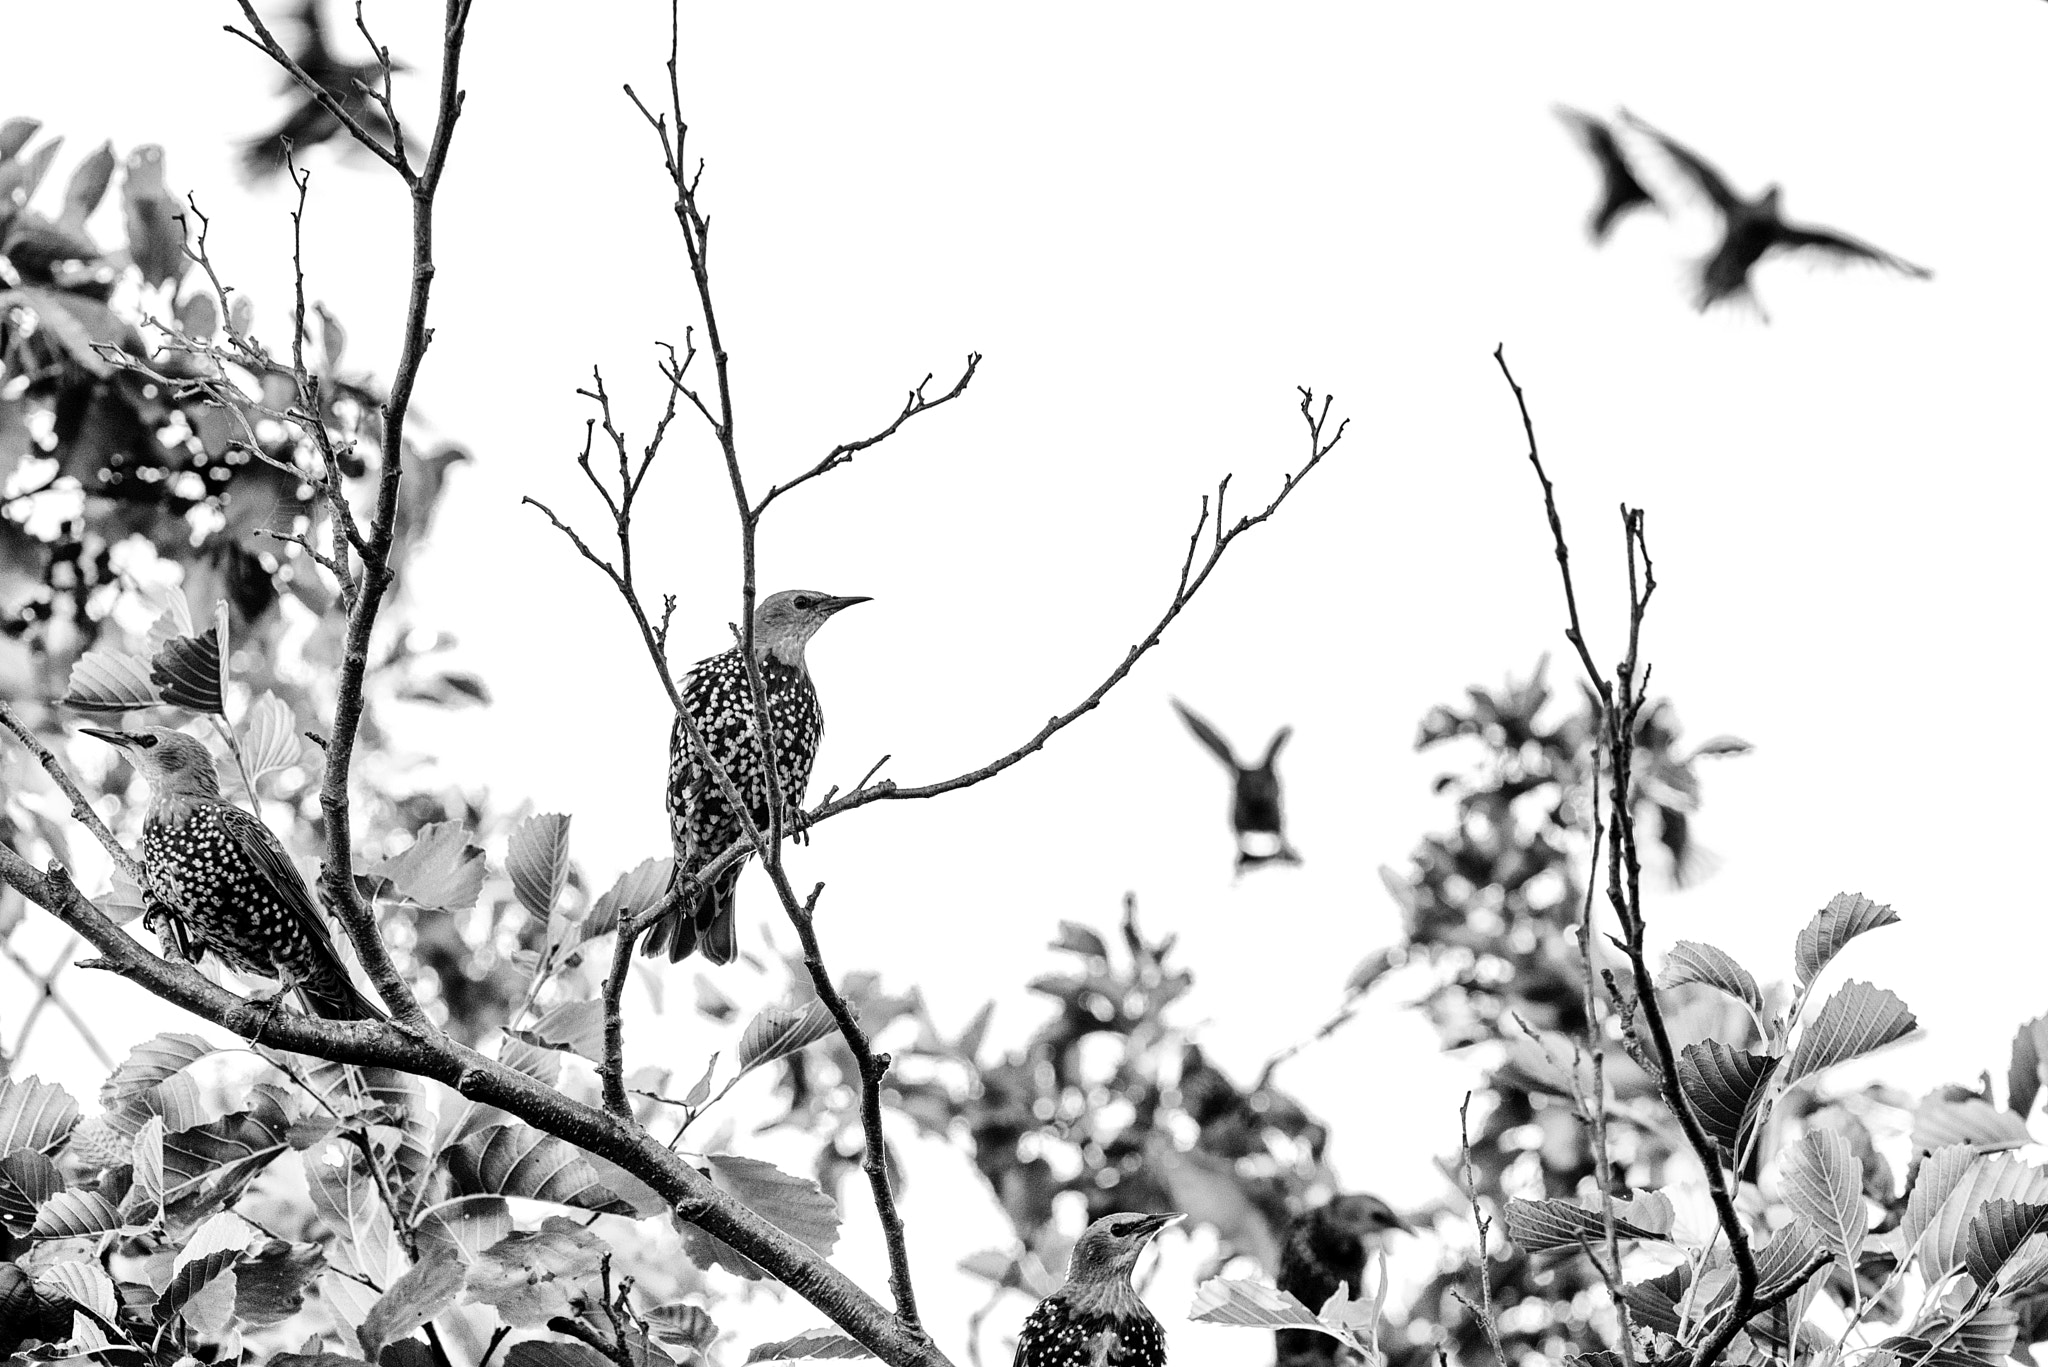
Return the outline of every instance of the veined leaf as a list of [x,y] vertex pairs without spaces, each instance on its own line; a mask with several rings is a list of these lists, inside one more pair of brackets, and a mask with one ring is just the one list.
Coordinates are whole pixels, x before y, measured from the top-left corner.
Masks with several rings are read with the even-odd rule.
[[2007,1110],[2000,1109],[1981,1097],[1970,1096],[1951,1100],[1938,1089],[1921,1100],[1914,1113],[1911,1140],[1915,1152],[1929,1151],[1954,1143],[1967,1143],[1980,1152],[2021,1147],[2033,1142],[2024,1120]]
[[164,1140],[165,1214],[176,1223],[192,1222],[233,1201],[266,1165],[290,1148],[288,1137],[291,1121],[283,1095],[271,1086],[260,1084],[249,1091],[248,1107],[214,1123],[166,1135]]
[[2024,1244],[2048,1231],[2048,1204],[2018,1202],[2007,1198],[1995,1198],[1982,1203],[1966,1230],[1962,1245],[1964,1265],[1981,1289],[1989,1290],[1995,1279],[2001,1279],[2000,1292],[2011,1292],[2022,1288],[2003,1283],[2001,1276]]
[[835,1022],[823,1002],[815,998],[801,1005],[776,1004],[763,1009],[750,1023],[741,1038],[737,1056],[738,1071],[743,1074],[756,1067],[793,1054],[831,1033],[835,1028]]
[[216,1051],[216,1047],[197,1035],[182,1033],[167,1033],[157,1035],[135,1047],[100,1087],[100,1100],[103,1108],[113,1112],[132,1098],[152,1090],[170,1077]]
[[497,1125],[470,1136],[448,1152],[449,1169],[459,1194],[516,1196],[611,1213],[627,1213],[631,1208],[598,1180],[588,1161],[566,1142],[522,1124]]
[[1898,923],[1899,918],[1889,905],[1879,906],[1860,894],[1841,893],[1834,897],[1801,931],[1795,944],[1795,970],[1801,987],[1808,986],[1850,940],[1868,931]]
[[17,1229],[27,1229],[36,1222],[39,1207],[65,1191],[64,1180],[53,1162],[43,1154],[32,1149],[19,1149],[0,1159],[0,1220]]
[[1749,1123],[1762,1101],[1778,1059],[1768,1055],[1736,1050],[1718,1040],[1708,1039],[1682,1048],[1676,1069],[1680,1083],[1707,1133],[1731,1151],[1738,1148],[1743,1127]]
[[164,700],[151,680],[148,662],[137,656],[106,647],[87,651],[73,666],[63,704],[76,710],[99,712],[121,712],[160,705]]
[[749,1352],[746,1362],[873,1358],[872,1354],[852,1339],[830,1331],[815,1331],[757,1346]]
[[385,1345],[412,1333],[454,1303],[464,1284],[465,1270],[463,1262],[444,1251],[429,1250],[382,1294],[358,1327],[357,1337],[367,1359],[376,1361]]
[[[837,1203],[812,1180],[787,1173],[766,1162],[729,1154],[707,1155],[713,1183],[769,1222],[822,1254],[830,1255],[840,1233]],[[765,1274],[751,1260],[699,1228],[679,1222],[688,1255],[702,1267],[718,1266],[749,1280],[758,1280]]]
[[289,707],[274,692],[266,690],[249,707],[244,715],[241,739],[242,756],[252,782],[259,783],[271,774],[282,772],[298,765],[303,757],[304,743],[296,728],[296,720]]
[[120,1228],[123,1223],[119,1210],[99,1193],[80,1190],[65,1190],[45,1201],[37,1212],[31,1234],[37,1240],[96,1235]]
[[655,1337],[663,1342],[695,1350],[705,1349],[717,1336],[717,1326],[707,1312],[695,1304],[678,1301],[654,1306],[643,1314]]
[[1868,1214],[1862,1193],[1862,1170],[1848,1139],[1836,1131],[1819,1129],[1808,1131],[1786,1156],[1780,1175],[1783,1197],[1796,1215],[1809,1222],[1824,1243],[1852,1273],[1868,1224]]
[[222,665],[221,637],[217,628],[211,628],[197,637],[177,637],[165,643],[150,663],[149,676],[162,701],[200,713],[223,715],[224,671]]
[[1668,954],[1665,968],[1656,985],[1662,990],[1690,983],[1699,983],[1711,986],[1745,1003],[1754,1015],[1761,1016],[1763,1009],[1762,996],[1753,975],[1730,955],[1714,946],[1692,941],[1679,941]]
[[1187,1316],[1191,1321],[1261,1329],[1300,1329],[1323,1333],[1340,1339],[1317,1317],[1316,1313],[1290,1293],[1257,1280],[1214,1277],[1199,1284]]
[[[2026,1164],[2010,1152],[1975,1157],[1926,1221],[1918,1242],[1923,1272],[1932,1279],[1964,1263],[1969,1244],[1969,1228],[1987,1202],[2002,1199],[2028,1205],[2048,1203],[2048,1173]],[[1909,1199],[1907,1223],[1912,1221],[1913,1203]],[[1922,1178],[1931,1159],[1922,1162]]]
[[527,1340],[512,1345],[506,1354],[506,1367],[612,1367],[611,1359],[583,1343],[546,1340]]
[[602,1260],[609,1248],[604,1241],[571,1220],[553,1216],[537,1231],[515,1231],[485,1250],[468,1272],[468,1298],[495,1307],[505,1322],[516,1327],[540,1327],[555,1318],[574,1318],[601,1296],[600,1273]]
[[509,841],[507,868],[519,900],[534,916],[543,920],[549,917],[565,885],[569,868],[568,851],[570,817],[562,814],[541,814],[529,818],[514,828]]
[[1909,1249],[1918,1242],[1951,1194],[1962,1180],[1977,1156],[1968,1144],[1955,1144],[1942,1147],[1924,1156],[1915,1171],[1899,1233],[1904,1248]]
[[77,1102],[60,1085],[42,1083],[39,1077],[32,1075],[26,1078],[0,1081],[0,1155],[20,1149],[32,1149],[40,1153],[53,1154],[61,1149],[79,1118],[80,1110]]
[[264,1326],[283,1322],[299,1312],[304,1306],[307,1288],[326,1266],[325,1255],[317,1244],[291,1244],[279,1239],[266,1239],[253,1253],[246,1253],[234,1265],[236,1280],[235,1316],[251,1325]]
[[[1524,1252],[1533,1254],[1559,1248],[1579,1249],[1582,1244],[1599,1245],[1605,1238],[1605,1223],[1602,1213],[1562,1199],[1531,1200],[1513,1199],[1506,1204],[1505,1218],[1509,1236]],[[1630,1223],[1617,1212],[1614,1222],[1617,1237],[1655,1241],[1666,1241],[1666,1235]]]
[[619,877],[608,891],[600,897],[583,924],[582,935],[587,939],[616,930],[621,909],[639,913],[658,903],[665,894],[673,876],[674,862],[672,857],[663,856],[647,859]]
[[1787,1086],[1841,1062],[1849,1061],[1902,1038],[1918,1027],[1916,1019],[1901,999],[1891,992],[1857,980],[1850,980],[1828,999],[1814,1018],[1808,1021],[1784,1068]]
[[370,866],[366,872],[391,882],[401,895],[419,906],[464,912],[475,905],[485,874],[484,852],[469,842],[469,831],[459,822],[449,821],[430,824],[420,829],[413,844],[400,853]]

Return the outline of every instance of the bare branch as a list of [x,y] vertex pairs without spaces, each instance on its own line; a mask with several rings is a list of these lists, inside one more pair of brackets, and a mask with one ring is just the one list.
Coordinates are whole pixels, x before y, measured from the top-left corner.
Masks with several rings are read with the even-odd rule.
[[1454,1293],[1480,1321],[1498,1367],[1509,1367],[1493,1309],[1488,1261],[1491,1221],[1482,1212],[1473,1175],[1468,1116],[1471,1094],[1468,1090],[1459,1108],[1462,1172],[1465,1191],[1471,1210],[1479,1246],[1476,1260],[1481,1298],[1480,1305],[1475,1307],[1459,1293]]
[[938,407],[960,396],[971,382],[982,359],[981,353],[970,353],[960,379],[944,394],[928,401],[924,392],[932,377],[929,373],[908,395],[903,409],[889,425],[871,436],[835,447],[818,464],[786,483],[772,487],[753,507],[750,515],[757,523],[775,499],[801,485],[851,461],[856,454],[874,446],[890,437],[912,418]]
[[89,831],[126,875],[139,884],[143,882],[143,868],[100,818],[88,799],[64,766],[4,700],[0,700],[0,727],[13,734],[17,740],[34,758],[72,803],[71,815]]
[[77,1009],[54,987],[55,980],[71,963],[71,956],[79,942],[74,935],[69,939],[47,971],[38,972],[28,960],[9,943],[0,942],[0,953],[36,988],[36,995],[22,1021],[11,1052],[17,1060],[22,1057],[33,1029],[45,1006],[54,1005],[105,1068],[113,1070],[116,1061]]

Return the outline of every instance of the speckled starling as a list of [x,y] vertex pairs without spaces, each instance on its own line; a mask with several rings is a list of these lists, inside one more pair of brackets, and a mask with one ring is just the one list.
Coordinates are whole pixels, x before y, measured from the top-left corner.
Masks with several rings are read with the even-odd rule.
[[1736,194],[1718,170],[1694,152],[1634,116],[1624,115],[1632,124],[1657,142],[1700,191],[1711,201],[1722,219],[1722,237],[1715,251],[1699,264],[1696,306],[1702,311],[1719,301],[1747,297],[1755,302],[1750,290],[1749,272],[1767,254],[1776,250],[1803,250],[1842,262],[1860,261],[1880,265],[1918,279],[1931,279],[1931,271],[1841,233],[1789,223],[1779,214],[1780,187],[1771,183],[1756,200],[1745,200]]
[[1300,857],[1284,836],[1280,783],[1275,766],[1278,755],[1291,736],[1291,727],[1282,727],[1270,740],[1264,756],[1256,766],[1241,763],[1227,739],[1211,724],[1175,699],[1172,704],[1194,735],[1233,775],[1231,822],[1238,843],[1237,868],[1271,862],[1300,863]]
[[1604,241],[1620,218],[1639,206],[1660,207],[1654,197],[1636,176],[1611,127],[1604,120],[1560,104],[1554,110],[1574,131],[1602,175],[1601,198],[1588,220],[1588,234],[1596,244]]
[[68,1296],[40,1289],[20,1267],[10,1262],[0,1262],[0,1359],[8,1358],[23,1342],[60,1342],[70,1339],[74,1330],[74,1303]]
[[1013,1367],[1163,1367],[1166,1358],[1164,1329],[1141,1301],[1130,1279],[1143,1248],[1159,1230],[1183,1217],[1177,1213],[1145,1215],[1120,1212],[1091,1223],[1074,1246],[1066,1283],[1028,1314],[1019,1337]]
[[[1282,1249],[1276,1284],[1315,1312],[1344,1284],[1354,1298],[1360,1293],[1368,1254],[1388,1231],[1412,1232],[1412,1227],[1379,1198],[1365,1193],[1341,1194],[1291,1221]],[[1280,1330],[1276,1332],[1279,1367],[1326,1367],[1337,1362],[1341,1344],[1326,1335],[1309,1330]]]
[[87,733],[122,749],[142,773],[151,791],[142,844],[146,899],[169,920],[187,959],[195,962],[209,949],[236,971],[276,978],[297,989],[315,1014],[332,1019],[376,1019],[382,1014],[354,987],[331,942],[328,923],[282,846],[261,820],[222,798],[212,755],[197,738],[167,728],[150,726],[130,733],[86,728]]
[[[822,730],[822,712],[805,661],[805,645],[825,621],[842,609],[868,600],[794,589],[773,594],[756,605],[752,640],[767,697],[775,758],[786,809],[800,810]],[[765,830],[770,822],[767,771],[754,733],[752,692],[739,646],[696,663],[679,682],[683,705],[705,743],[745,800],[755,826]],[[711,768],[703,764],[679,717],[672,727],[667,799],[677,879],[690,877],[729,847],[746,839],[745,830]],[[728,963],[737,952],[733,896],[742,861],[733,864],[676,911],[650,926],[643,952],[679,961],[700,949],[711,963]]]

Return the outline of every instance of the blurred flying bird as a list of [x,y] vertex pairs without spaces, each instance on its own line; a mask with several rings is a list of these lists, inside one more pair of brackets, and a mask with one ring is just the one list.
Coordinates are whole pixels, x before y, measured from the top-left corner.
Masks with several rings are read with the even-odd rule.
[[1165,1332],[1132,1287],[1131,1274],[1143,1249],[1162,1228],[1182,1218],[1178,1213],[1150,1214],[1119,1213],[1094,1221],[1075,1244],[1066,1283],[1028,1314],[1018,1340],[1012,1367],[1165,1367]]
[[[1344,1193],[1299,1216],[1289,1224],[1275,1281],[1314,1313],[1343,1285],[1354,1300],[1360,1296],[1368,1257],[1389,1231],[1413,1232],[1413,1227],[1377,1196],[1364,1193]],[[1336,1340],[1312,1330],[1277,1330],[1277,1367],[1335,1367],[1343,1348]]]
[[[392,126],[375,94],[381,91],[385,72],[378,60],[345,62],[333,51],[318,0],[302,0],[288,21],[301,29],[301,40],[295,47],[280,35],[279,41],[302,70],[376,139],[389,147],[393,136]],[[294,101],[291,110],[275,128],[246,142],[242,156],[244,174],[253,181],[284,172],[288,147],[301,155],[309,148],[340,136],[345,146],[351,142],[340,121],[288,72],[281,92]],[[395,59],[390,66],[394,73],[410,69]]]
[[1599,169],[1602,182],[1601,198],[1589,217],[1587,227],[1591,241],[1602,244],[1620,218],[1639,205],[1661,210],[1662,206],[1636,176],[1610,125],[1600,119],[1568,106],[1556,105],[1555,111],[1573,130]]
[[1300,856],[1284,837],[1280,783],[1274,766],[1279,754],[1291,735],[1291,727],[1282,727],[1271,739],[1262,759],[1255,767],[1240,762],[1227,739],[1213,726],[1176,699],[1171,703],[1197,739],[1234,775],[1231,821],[1238,845],[1237,868],[1272,862],[1300,863]]
[[1871,262],[1919,279],[1932,279],[1931,271],[1842,233],[1787,222],[1780,214],[1780,187],[1773,182],[1754,200],[1741,199],[1712,164],[1625,110],[1622,116],[1633,126],[1656,141],[1715,208],[1722,218],[1722,238],[1715,251],[1699,263],[1696,307],[1702,311],[1722,300],[1745,296],[1754,302],[1749,275],[1760,260],[1772,251],[1805,251],[1839,262]]

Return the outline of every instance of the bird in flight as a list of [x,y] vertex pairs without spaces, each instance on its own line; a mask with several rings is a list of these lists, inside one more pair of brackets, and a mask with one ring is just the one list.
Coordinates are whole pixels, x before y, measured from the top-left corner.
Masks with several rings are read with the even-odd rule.
[[1224,736],[1214,726],[1175,699],[1172,704],[1193,734],[1233,775],[1232,827],[1238,843],[1237,868],[1272,862],[1300,863],[1300,857],[1284,836],[1280,783],[1275,767],[1277,757],[1291,736],[1291,727],[1282,727],[1271,739],[1262,759],[1254,766],[1241,762]]
[[1588,219],[1588,234],[1595,244],[1603,243],[1621,218],[1641,205],[1662,211],[1662,206],[1636,175],[1611,126],[1601,119],[1564,105],[1556,105],[1555,112],[1574,132],[1599,169],[1603,194]]
[[1746,298],[1755,303],[1749,273],[1770,252],[1798,251],[1838,262],[1865,262],[1885,267],[1917,279],[1932,279],[1932,271],[1841,232],[1789,222],[1780,213],[1781,187],[1771,183],[1755,200],[1738,196],[1718,170],[1694,152],[1625,110],[1622,116],[1634,127],[1657,142],[1697,189],[1711,201],[1722,219],[1722,237],[1716,249],[1698,264],[1695,304],[1702,311],[1725,300]]

